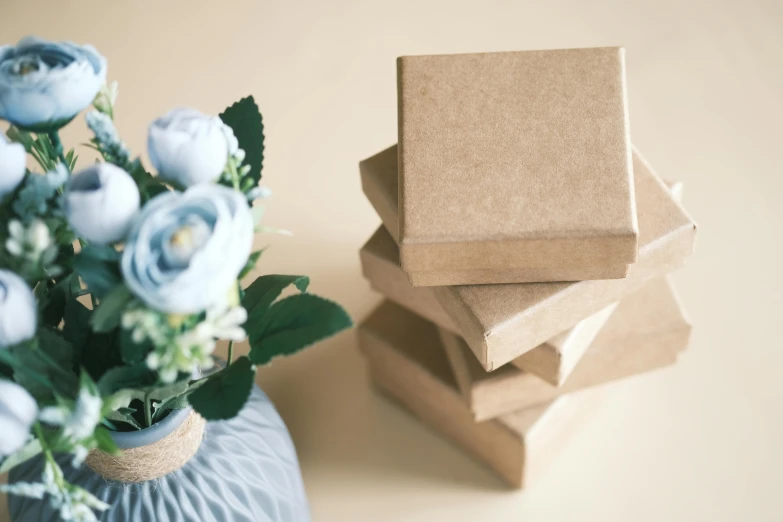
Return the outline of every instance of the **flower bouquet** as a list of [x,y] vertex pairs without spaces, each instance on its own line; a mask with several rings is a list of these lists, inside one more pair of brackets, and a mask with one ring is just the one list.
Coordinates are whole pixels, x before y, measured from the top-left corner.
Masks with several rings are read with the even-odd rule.
[[[252,203],[269,195],[260,185],[264,139],[262,118],[252,97],[242,99],[215,117],[190,109],[175,109],[150,124],[147,146],[154,176],[121,140],[114,123],[117,84],[106,85],[106,61],[93,47],[25,38],[15,46],[0,46],[0,118],[10,123],[6,136],[0,135],[0,472],[5,472],[35,457],[43,461],[39,481],[16,481],[0,487],[1,492],[43,500],[65,520],[96,520],[96,513],[109,507],[103,500],[67,480],[60,465],[64,454],[75,468],[92,457],[121,456],[116,440],[120,434],[148,429],[188,409],[207,421],[232,419],[243,409],[253,389],[256,366],[303,348],[351,326],[351,320],[340,305],[306,292],[309,280],[306,276],[262,275],[244,288],[239,282],[253,270],[263,252],[252,250],[254,232],[271,231],[259,225],[262,206]],[[63,147],[58,131],[91,105],[85,121],[94,136],[88,144],[103,160],[90,165],[80,165],[76,151]],[[219,339],[229,341],[227,362],[218,369],[211,356]],[[248,338],[249,355],[233,358],[233,343]],[[27,169],[28,154],[43,173]]]

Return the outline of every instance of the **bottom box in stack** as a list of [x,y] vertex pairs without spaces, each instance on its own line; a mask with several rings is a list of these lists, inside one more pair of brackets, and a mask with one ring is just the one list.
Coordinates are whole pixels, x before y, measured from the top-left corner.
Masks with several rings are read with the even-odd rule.
[[[690,327],[668,281],[662,278],[653,281],[621,302],[565,386],[559,388],[508,365],[492,373],[485,372],[474,360],[474,356],[453,333],[439,330],[436,325],[389,301],[385,302],[366,319],[359,328],[360,346],[366,357],[372,381],[382,391],[396,400],[430,427],[457,443],[494,470],[513,487],[527,486],[540,475],[583,419],[589,417],[598,399],[596,391],[567,393],[675,363],[677,355],[687,346]],[[497,415],[485,421],[476,421],[476,408],[480,405],[494,407]],[[519,383],[528,378],[540,384]],[[527,405],[512,410],[510,405]]]

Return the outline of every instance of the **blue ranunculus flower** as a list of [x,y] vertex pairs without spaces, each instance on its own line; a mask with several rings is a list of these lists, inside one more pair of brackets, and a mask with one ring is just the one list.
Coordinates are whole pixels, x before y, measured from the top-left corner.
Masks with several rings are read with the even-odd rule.
[[0,379],[0,425],[3,435],[0,439],[0,457],[10,456],[22,448],[30,436],[30,431],[38,412],[38,407],[34,398],[21,386],[9,380]]
[[9,143],[6,139],[4,135],[0,132],[0,200],[15,190],[24,178],[26,171],[26,152],[23,146],[17,143]]
[[148,151],[150,159],[162,179],[173,181],[184,187],[189,187],[199,184],[213,182],[223,173],[230,155],[236,153],[238,144],[231,128],[224,124],[219,117],[205,115],[194,109],[186,108],[178,108],[172,110],[164,116],[154,121],[149,127],[148,142]]
[[66,185],[63,198],[66,217],[73,230],[81,237],[93,243],[104,245],[118,242],[124,239],[140,206],[140,196],[138,188],[132,177],[124,170],[110,163],[97,163],[71,176]]
[[56,129],[67,123],[82,110],[90,105],[106,79],[106,60],[91,45],[80,46],[70,42],[55,43],[33,37],[25,37],[15,46],[0,46],[0,117],[24,129],[43,132]]
[[145,205],[131,228],[122,257],[122,271],[126,283],[133,293],[152,308],[169,313],[195,313],[224,304],[251,252],[254,226],[251,212],[244,195],[221,185],[196,185],[183,193],[169,192],[157,196]]
[[14,272],[0,269],[0,349],[17,344],[30,339],[35,336],[37,325],[37,306],[33,292],[24,280]]

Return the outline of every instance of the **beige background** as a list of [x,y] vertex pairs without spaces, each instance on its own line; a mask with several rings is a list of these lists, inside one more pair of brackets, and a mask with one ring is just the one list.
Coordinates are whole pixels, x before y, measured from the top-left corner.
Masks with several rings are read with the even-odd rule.
[[[698,253],[675,278],[696,327],[691,348],[676,368],[617,384],[607,406],[574,439],[543,480],[524,492],[508,492],[493,475],[370,390],[352,332],[260,372],[259,381],[277,403],[297,443],[315,521],[511,520],[780,520],[783,516],[783,379],[783,348],[779,335],[783,286],[781,270],[783,95],[783,4],[779,1],[660,0],[655,2],[558,0],[546,2],[400,0],[384,3],[365,1],[60,1],[0,0],[0,36],[9,43],[28,33],[92,43],[109,58],[109,77],[120,81],[118,124],[131,149],[143,152],[147,122],[175,105],[192,105],[211,113],[251,92],[262,106],[267,128],[265,182],[275,191],[266,223],[294,230],[294,238],[264,237],[273,245],[260,264],[263,271],[307,273],[313,277],[313,290],[344,303],[359,320],[379,301],[361,278],[357,250],[380,222],[361,194],[357,162],[396,141],[395,57],[404,54],[626,45],[633,139],[662,176],[686,181],[686,205],[701,225]],[[84,141],[82,121],[65,142]]]

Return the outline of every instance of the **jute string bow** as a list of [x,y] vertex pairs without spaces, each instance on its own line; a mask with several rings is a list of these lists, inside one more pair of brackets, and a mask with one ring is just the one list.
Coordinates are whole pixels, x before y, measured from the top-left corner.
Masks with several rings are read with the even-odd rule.
[[125,449],[117,456],[108,454],[99,450],[91,450],[86,459],[86,464],[97,473],[109,480],[114,480],[129,483],[137,483],[149,481],[163,476],[179,469],[197,452],[203,438],[206,421],[195,412],[191,412],[182,424],[174,431],[162,439],[152,444],[137,448]]

